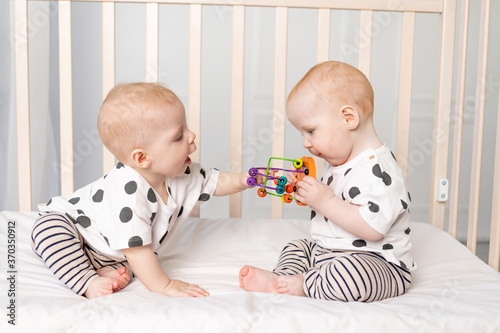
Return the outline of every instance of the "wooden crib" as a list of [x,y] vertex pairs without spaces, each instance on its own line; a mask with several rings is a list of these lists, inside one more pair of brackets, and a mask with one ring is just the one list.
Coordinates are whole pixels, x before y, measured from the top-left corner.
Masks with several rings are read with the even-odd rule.
[[[156,314],[153,324],[144,324],[143,329],[159,330],[155,320],[164,328],[213,331],[269,331],[287,327],[292,331],[304,329],[306,323],[291,318],[287,311],[302,311],[316,321],[311,327],[323,332],[338,327],[348,331],[358,331],[363,328],[431,332],[453,327],[463,332],[471,329],[483,331],[500,329],[500,323],[491,304],[499,304],[500,223],[500,107],[496,115],[495,152],[494,165],[483,165],[484,124],[488,66],[499,59],[488,58],[492,1],[481,0],[481,9],[475,101],[472,164],[471,171],[461,169],[469,23],[469,0],[427,0],[153,0],[79,0],[79,2],[96,2],[102,5],[102,97],[106,95],[116,82],[115,35],[115,8],[118,3],[143,3],[146,8],[146,81],[159,82],[159,7],[165,4],[177,4],[189,7],[189,72],[188,127],[197,134],[198,148],[192,159],[204,163],[201,159],[202,100],[202,10],[204,6],[226,6],[232,11],[232,39],[231,90],[230,150],[231,171],[243,172],[243,141],[246,8],[252,7],[275,7],[273,109],[272,156],[285,156],[285,105],[287,94],[287,49],[290,8],[317,11],[317,62],[330,60],[332,11],[347,10],[359,12],[360,32],[358,68],[368,77],[375,66],[372,56],[373,14],[378,11],[402,13],[397,120],[397,145],[395,155],[406,175],[411,162],[410,133],[414,65],[415,19],[419,13],[433,13],[439,16],[439,37],[432,139],[432,167],[430,175],[428,224],[435,227],[418,230],[414,245],[418,249],[426,248],[426,255],[445,260],[452,250],[461,253],[452,260],[464,260],[462,270],[450,269],[454,275],[464,274],[463,281],[447,276],[431,292],[424,277],[415,276],[414,297],[421,298],[412,306],[412,293],[393,300],[375,305],[372,311],[367,306],[321,303],[322,310],[315,309],[313,300],[300,300],[298,307],[289,305],[297,300],[259,294],[250,296],[252,304],[266,304],[260,312],[245,310],[248,294],[237,289],[236,282],[227,282],[226,286],[194,274],[204,285],[213,286],[215,303],[202,304],[176,299],[175,308],[156,295],[138,296],[145,288],[137,281],[129,287],[131,296],[112,295],[122,304],[133,299],[146,308],[137,311]],[[2,218],[12,221],[19,213],[21,222],[27,224],[34,219],[32,203],[32,183],[40,180],[31,178],[29,53],[28,36],[28,3],[39,0],[15,0],[15,60],[19,186],[19,212],[6,212]],[[60,116],[61,194],[74,192],[73,139],[73,68],[78,65],[72,61],[72,0],[58,0]],[[50,297],[50,287],[57,296],[49,302],[51,311],[60,311],[66,306],[86,310],[87,318],[107,323],[108,329],[140,327],[119,316],[123,322],[114,328],[112,321],[90,311],[110,306],[112,298],[85,304],[78,297],[74,298],[47,273],[43,288],[37,285],[32,277],[18,283],[21,311],[27,311],[18,321],[28,326],[40,321],[40,327],[47,327],[55,315],[41,310],[43,319],[32,312],[44,302],[39,296]],[[473,254],[476,250],[482,168],[493,168],[493,190],[491,194],[491,227],[489,243],[489,268],[447,235],[435,229],[446,230],[454,238],[457,234],[461,173],[470,173],[467,246]],[[227,224],[236,229],[238,220],[257,224],[259,233],[278,232],[269,220],[255,220],[242,217],[242,194],[231,195],[229,219],[212,221],[214,225]],[[283,203],[273,197],[270,214],[271,220],[293,231],[283,232],[282,239],[307,233],[307,221],[294,222],[283,218]],[[177,321],[169,311],[186,321],[189,306],[197,306],[215,319],[199,313],[205,324]],[[183,232],[192,231],[196,223],[211,236],[210,222],[205,219],[194,218],[183,227]],[[160,258],[175,261],[175,246],[183,247],[182,241],[190,236],[182,236],[160,254]],[[104,147],[103,174],[115,166],[115,159]],[[29,226],[19,226],[18,241],[29,252],[27,237]],[[266,260],[268,254],[257,258],[238,252],[229,257],[235,261]],[[204,248],[199,245],[191,249],[194,254],[182,255],[182,259],[202,260]],[[395,312],[394,319],[396,325],[385,324],[380,318],[386,316],[384,306]],[[469,285],[486,284],[490,290],[478,290],[469,295]],[[478,304],[473,305],[470,299],[481,299],[485,294],[489,297],[483,308]],[[270,237],[257,243],[268,249],[277,239]],[[78,328],[84,319],[78,319],[72,326],[56,325],[58,329]],[[134,306],[125,304],[125,312],[135,316]],[[184,271],[180,263],[173,270],[182,277]],[[275,257],[282,243],[269,250]],[[225,235],[221,232],[213,234],[213,242]],[[417,263],[422,271],[427,272],[427,263]],[[276,316],[284,316],[290,323],[285,325]],[[449,251],[442,250],[441,241],[450,246]],[[29,264],[44,268],[31,258]],[[477,269],[477,277],[467,274]],[[318,167],[323,168],[321,160],[316,160]],[[431,266],[440,266],[440,262],[433,262]],[[476,315],[479,307],[484,315]],[[30,317],[36,322],[26,323]],[[44,294],[35,293],[44,288]],[[235,292],[241,298],[233,299]],[[418,295],[419,287],[425,291]],[[226,309],[233,304],[234,310]]]

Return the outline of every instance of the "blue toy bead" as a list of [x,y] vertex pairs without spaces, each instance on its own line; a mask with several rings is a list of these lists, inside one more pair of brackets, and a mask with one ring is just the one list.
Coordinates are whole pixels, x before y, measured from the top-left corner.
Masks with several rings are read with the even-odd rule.
[[282,176],[280,178],[279,176],[278,183],[280,185],[285,185],[287,184],[287,180],[286,177]]
[[285,188],[282,186],[280,185],[276,187],[276,193],[279,194],[283,194],[285,192]]

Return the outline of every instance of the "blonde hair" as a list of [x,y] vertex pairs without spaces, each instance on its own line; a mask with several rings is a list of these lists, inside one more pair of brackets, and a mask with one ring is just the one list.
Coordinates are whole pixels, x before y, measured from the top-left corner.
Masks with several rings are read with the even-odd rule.
[[363,73],[351,65],[336,61],[327,61],[316,65],[310,69],[291,91],[288,98],[290,100],[306,83],[311,85],[316,90],[317,94],[327,102],[340,106],[347,104],[357,107],[364,117],[373,115],[374,101],[374,96],[373,89],[369,81]]
[[175,107],[182,106],[180,99],[169,89],[159,84],[153,83],[128,83],[126,84],[120,84],[111,89],[101,106],[97,124],[99,135],[103,143],[110,152],[122,162],[128,158],[128,155],[133,149],[145,146],[150,138],[152,137],[151,133],[158,127],[160,117],[165,114],[165,110],[170,107]]

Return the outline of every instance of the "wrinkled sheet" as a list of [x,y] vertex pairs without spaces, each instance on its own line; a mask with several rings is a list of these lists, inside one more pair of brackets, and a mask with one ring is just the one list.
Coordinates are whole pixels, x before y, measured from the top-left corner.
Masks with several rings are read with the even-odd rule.
[[[238,272],[243,265],[250,264],[267,269],[273,268],[282,247],[290,240],[308,237],[308,221],[297,220],[247,219],[188,219],[171,235],[158,253],[162,267],[171,277],[198,284],[212,294],[205,298],[171,298],[150,292],[135,278],[126,289],[111,295],[90,300],[75,295],[59,282],[30,249],[30,230],[37,213],[0,212],[0,332],[137,332],[399,332],[500,332],[500,274],[484,263],[450,235],[426,223],[411,222],[413,254],[419,268],[413,273],[413,283],[408,293],[399,297],[373,303],[345,303],[316,300],[301,297],[251,292],[239,289]],[[8,261],[8,221],[16,221],[15,234],[15,298],[8,294],[11,288]],[[8,324],[11,299],[15,301],[15,326]]]

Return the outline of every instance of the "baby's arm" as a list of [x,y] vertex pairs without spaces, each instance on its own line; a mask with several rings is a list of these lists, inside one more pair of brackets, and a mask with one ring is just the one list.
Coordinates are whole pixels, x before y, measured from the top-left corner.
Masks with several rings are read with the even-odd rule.
[[[242,191],[251,187],[253,187],[247,184],[247,179],[251,176],[247,173],[220,172],[216,189],[213,196],[223,196],[228,195]],[[264,184],[264,177],[259,175],[258,175],[256,180],[260,184]],[[270,171],[269,175],[273,175],[277,172],[273,171]]]
[[300,186],[299,193],[295,194],[295,198],[304,203],[309,205],[313,209],[323,214],[330,221],[334,223],[346,231],[352,234],[369,241],[377,241],[384,236],[368,225],[362,217],[359,211],[359,206],[347,202],[336,196],[328,186],[318,181],[314,178],[307,176],[296,184]]
[[174,297],[190,297],[209,296],[208,292],[196,285],[187,283],[179,280],[171,280],[161,267],[156,255],[154,253],[148,246],[142,246],[125,249],[123,251],[133,271],[144,285],[151,291]]

